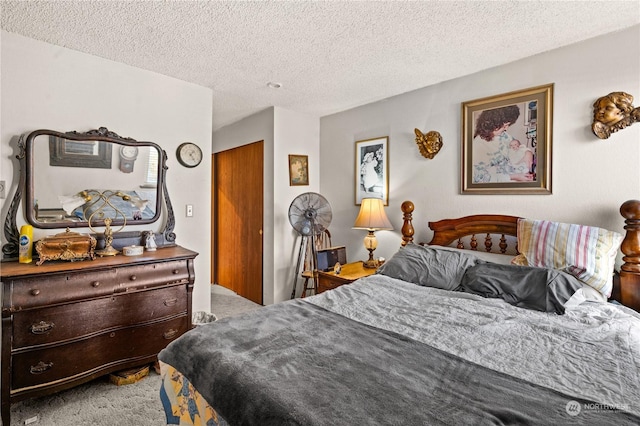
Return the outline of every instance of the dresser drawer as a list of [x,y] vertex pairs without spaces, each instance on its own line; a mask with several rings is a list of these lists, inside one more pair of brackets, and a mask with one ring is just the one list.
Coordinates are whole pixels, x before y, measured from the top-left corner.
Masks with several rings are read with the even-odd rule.
[[97,336],[52,348],[30,351],[14,354],[13,359],[12,389],[17,392],[24,388],[46,384],[59,380],[84,374],[90,374],[106,365],[110,365],[123,361],[141,359],[155,355],[174,339],[187,331],[188,320],[187,315],[162,322],[108,332]]
[[118,291],[127,291],[131,289],[145,288],[172,283],[187,282],[189,279],[189,274],[188,265],[186,260],[176,260],[159,263],[136,265],[122,267],[117,270]]
[[13,319],[13,345],[15,349],[63,341],[99,333],[105,330],[120,328],[133,324],[143,323],[188,312],[186,283],[163,288],[127,293],[67,304],[15,313]]
[[11,284],[12,288],[11,303],[12,312],[34,307],[112,294],[117,287],[116,276],[116,269],[109,269],[83,273],[82,272],[51,274],[12,280]]
[[319,273],[318,280],[318,294],[322,293],[322,292],[334,289],[342,285],[351,283],[354,280],[345,279],[341,277],[337,276],[330,275],[325,273],[321,275]]
[[334,289],[344,284],[346,284],[342,281],[337,281],[331,280],[323,279],[318,281],[318,294],[322,293],[322,292]]

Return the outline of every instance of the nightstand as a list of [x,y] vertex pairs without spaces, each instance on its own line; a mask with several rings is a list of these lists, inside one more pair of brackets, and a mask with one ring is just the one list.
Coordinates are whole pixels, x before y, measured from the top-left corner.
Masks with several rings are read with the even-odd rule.
[[349,263],[342,265],[340,274],[336,274],[333,271],[329,272],[318,271],[318,294],[319,294],[327,290],[333,289],[345,284],[349,284],[360,278],[374,274],[378,270],[371,268],[364,268],[362,260],[357,262]]

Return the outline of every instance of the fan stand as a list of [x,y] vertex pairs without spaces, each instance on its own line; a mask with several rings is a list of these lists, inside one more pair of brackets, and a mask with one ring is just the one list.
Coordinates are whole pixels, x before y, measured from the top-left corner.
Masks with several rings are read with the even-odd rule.
[[[308,290],[313,290],[313,295],[317,294],[317,255],[315,238],[315,234],[313,231],[309,237],[302,234],[300,245],[292,292],[291,299],[295,299],[298,278],[300,273],[300,267],[303,262],[308,250],[309,240],[311,244],[311,258],[309,275],[305,271],[302,275],[305,280],[303,290],[301,296],[303,298],[305,297]],[[308,287],[309,280],[312,280],[312,286]],[[311,225],[312,225],[311,229],[314,229],[314,224],[312,220]]]
[[[302,297],[306,296],[308,290],[313,290],[317,295],[317,254],[316,239],[325,232],[331,221],[332,216],[330,205],[326,199],[319,193],[309,192],[298,195],[292,202],[289,208],[289,220],[294,229],[302,236],[299,251],[295,274],[291,299],[295,298],[296,294],[297,281],[300,277],[300,266],[311,252],[311,258],[309,263],[310,271],[305,270],[301,277],[305,279],[302,293]],[[309,280],[312,280],[312,286],[309,288]],[[311,250],[309,250],[309,244],[311,244]]]

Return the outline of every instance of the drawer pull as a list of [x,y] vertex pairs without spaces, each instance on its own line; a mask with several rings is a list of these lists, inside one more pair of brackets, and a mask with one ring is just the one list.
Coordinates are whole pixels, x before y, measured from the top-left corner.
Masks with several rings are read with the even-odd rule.
[[177,302],[177,298],[171,298],[173,299],[168,299],[164,301],[164,305],[167,306],[172,306],[176,304]]
[[53,363],[52,362],[46,363],[42,361],[40,361],[37,365],[33,366],[30,367],[30,373],[35,375],[36,374],[41,374],[45,372],[53,367]]
[[178,330],[174,329],[169,329],[171,330],[166,331],[163,335],[165,339],[170,340],[174,338],[178,333]]
[[54,328],[54,324],[55,323],[51,322],[40,321],[39,323],[33,324],[31,325],[30,329],[31,333],[37,335],[44,334],[48,332]]
[[96,288],[100,286],[100,282],[99,281],[95,281],[91,283],[92,287]]
[[181,271],[179,269],[175,269],[171,272],[175,275],[177,274]]
[[40,294],[40,290],[38,289],[32,289],[30,293],[31,293],[32,296],[38,296]]
[[135,275],[131,275],[130,278],[131,281],[135,281],[137,278],[137,276]]

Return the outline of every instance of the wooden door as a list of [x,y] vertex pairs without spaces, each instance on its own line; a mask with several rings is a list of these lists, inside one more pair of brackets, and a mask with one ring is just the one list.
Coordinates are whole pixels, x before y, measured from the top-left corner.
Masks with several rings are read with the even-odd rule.
[[263,256],[263,141],[260,141],[214,154],[214,174],[213,195],[214,202],[213,227],[213,276],[214,282],[232,290],[241,296],[260,304],[263,302],[262,268]]

